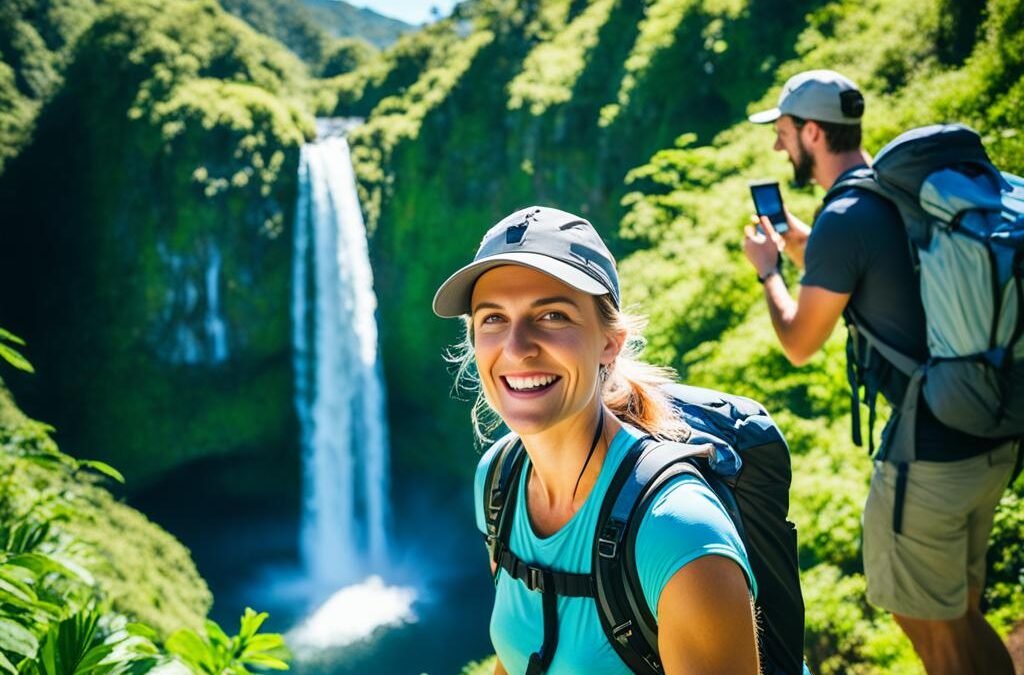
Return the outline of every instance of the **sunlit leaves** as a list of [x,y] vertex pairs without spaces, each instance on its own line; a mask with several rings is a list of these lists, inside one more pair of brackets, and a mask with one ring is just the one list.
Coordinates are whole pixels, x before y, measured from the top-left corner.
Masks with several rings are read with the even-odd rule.
[[167,650],[195,672],[216,675],[224,673],[249,673],[248,667],[263,668],[274,670],[287,670],[289,655],[281,635],[274,633],[258,633],[259,629],[269,615],[247,608],[241,619],[239,633],[231,638],[214,621],[205,621],[205,636],[189,629],[181,629],[170,636],[165,645]]
[[31,373],[34,372],[33,367],[22,354],[5,342],[21,346],[25,345],[25,341],[0,327],[0,357],[12,366],[20,370]]

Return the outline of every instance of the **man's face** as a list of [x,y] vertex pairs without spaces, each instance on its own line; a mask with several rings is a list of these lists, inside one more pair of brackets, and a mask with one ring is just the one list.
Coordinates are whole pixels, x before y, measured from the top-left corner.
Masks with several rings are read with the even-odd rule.
[[802,141],[801,136],[802,126],[798,127],[791,116],[783,115],[775,122],[776,140],[774,147],[775,151],[785,151],[794,169],[794,182],[799,187],[807,186],[812,176],[814,168],[814,156],[807,150]]

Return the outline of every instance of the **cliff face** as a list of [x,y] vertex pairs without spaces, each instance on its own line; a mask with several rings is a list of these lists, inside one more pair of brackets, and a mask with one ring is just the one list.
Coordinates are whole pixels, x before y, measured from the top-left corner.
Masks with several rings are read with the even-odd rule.
[[[452,401],[423,406],[415,383],[431,382],[443,388],[450,380],[439,354],[459,336],[454,322],[439,322],[430,311],[431,295],[446,275],[470,259],[486,227],[508,212],[533,203],[550,204],[587,215],[622,253],[631,249],[630,243],[617,240],[627,173],[686,130],[705,142],[743,118],[751,91],[759,97],[775,78],[771,66],[792,55],[802,16],[814,4],[771,2],[731,3],[607,1],[519,3],[513,11],[493,3],[465,3],[447,25],[432,27],[431,49],[417,82],[380,102],[353,140],[366,198],[365,207],[375,228],[372,244],[381,305],[381,330],[394,418],[417,420],[398,432],[395,445],[399,460],[419,469],[467,472],[473,463],[465,406]],[[427,429],[441,446],[468,449],[451,462],[418,452],[415,440]],[[756,52],[741,48],[755,35],[759,36]]]
[[41,101],[32,141],[6,166],[0,186],[5,238],[2,255],[7,327],[29,340],[29,355],[40,365],[39,376],[23,383],[28,406],[38,403],[70,451],[97,456],[123,468],[133,488],[196,457],[253,453],[295,470],[291,404],[289,292],[292,218],[299,146],[312,131],[312,120],[299,107],[297,93],[305,78],[303,66],[278,45],[224,14],[213,1],[107,2],[98,6],[67,53],[59,84]]

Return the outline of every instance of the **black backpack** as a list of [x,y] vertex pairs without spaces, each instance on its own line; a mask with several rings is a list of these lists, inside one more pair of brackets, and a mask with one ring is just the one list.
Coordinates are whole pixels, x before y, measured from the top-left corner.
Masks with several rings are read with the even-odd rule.
[[[522,467],[526,454],[521,443],[511,433],[493,446],[483,496],[487,544],[497,573],[501,569],[543,595],[545,636],[541,650],[531,656],[528,675],[538,675],[547,669],[558,643],[556,596],[595,597],[603,630],[621,659],[636,673],[653,675],[664,672],[657,651],[657,623],[644,598],[637,571],[634,550],[640,516],[665,484],[682,473],[694,474],[710,486],[733,521],[744,544],[758,588],[756,607],[762,672],[766,675],[803,673],[804,606],[799,581],[795,526],[787,520],[791,477],[790,451],[781,433],[762,406],[750,399],[675,383],[666,387],[675,407],[693,431],[687,443],[662,442],[649,437],[639,439],[627,452],[610,484],[601,509],[595,534],[591,574],[570,574],[536,566],[517,557],[508,546]],[[715,447],[724,445],[734,449],[743,463],[738,473],[724,466],[721,473],[714,467]]]

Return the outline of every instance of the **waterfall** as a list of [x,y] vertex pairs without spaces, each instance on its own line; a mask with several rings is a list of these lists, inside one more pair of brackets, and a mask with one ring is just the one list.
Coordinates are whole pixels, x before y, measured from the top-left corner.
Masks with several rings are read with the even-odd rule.
[[303,504],[301,538],[303,560],[314,587],[327,592],[362,578],[372,570],[379,570],[387,558],[388,441],[384,409],[384,391],[378,354],[374,296],[365,227],[358,201],[347,141],[327,121],[317,125],[322,137],[301,149],[300,189],[295,222],[293,273],[293,332],[296,411],[299,420],[303,470]]
[[160,354],[170,363],[190,365],[219,365],[229,358],[227,325],[220,309],[219,292],[221,281],[221,253],[213,239],[201,239],[190,253],[175,252],[162,241],[157,241],[157,253],[167,272],[168,282],[154,341]]

